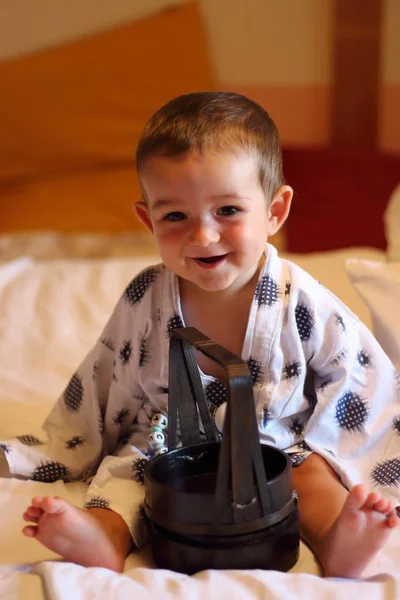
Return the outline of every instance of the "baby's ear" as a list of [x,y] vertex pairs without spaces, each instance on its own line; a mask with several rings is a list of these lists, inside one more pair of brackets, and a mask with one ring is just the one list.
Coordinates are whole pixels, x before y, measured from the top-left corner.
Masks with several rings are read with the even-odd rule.
[[271,236],[275,234],[279,230],[286,220],[289,214],[293,195],[293,190],[290,186],[284,185],[278,189],[270,203],[268,209],[268,235]]
[[135,213],[140,221],[150,233],[153,233],[153,226],[148,206],[145,202],[137,202],[134,206]]

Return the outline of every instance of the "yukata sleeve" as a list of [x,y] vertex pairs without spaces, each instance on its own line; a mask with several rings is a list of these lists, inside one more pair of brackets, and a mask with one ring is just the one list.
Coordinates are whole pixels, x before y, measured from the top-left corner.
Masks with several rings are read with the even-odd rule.
[[[125,521],[130,531],[134,543],[138,548],[147,542],[148,536],[142,509],[144,498],[144,469],[149,459],[164,448],[162,443],[153,440],[150,447],[149,439],[153,418],[164,418],[166,424],[167,401],[165,394],[161,394],[164,403],[161,407],[157,399],[149,399],[143,392],[139,379],[139,371],[147,362],[148,346],[151,337],[148,329],[154,325],[156,318],[152,318],[152,301],[149,289],[161,273],[158,269],[151,268],[139,275],[130,285],[126,291],[124,301],[130,312],[132,304],[135,309],[141,308],[135,311],[135,321],[133,325],[123,323],[119,330],[111,332],[107,339],[107,344],[113,357],[114,368],[103,425],[105,432],[105,448],[104,457],[91,482],[85,500],[85,508],[106,508],[118,513]],[[156,434],[164,439],[162,432]]]
[[321,455],[332,467],[341,478],[345,486],[349,489],[361,481],[369,487],[379,488],[386,496],[398,497],[400,478],[400,436],[399,379],[393,365],[367,327],[339,300],[321,285],[314,293],[300,295],[296,308],[296,323],[307,363],[313,374],[313,388],[314,408],[304,431],[304,440],[311,450]]
[[87,491],[84,505],[85,509],[96,508],[104,508],[112,510],[121,516],[129,528],[135,546],[139,547],[147,543],[147,531],[142,510],[144,499],[144,469],[149,459],[150,454],[147,440],[148,432],[148,425],[145,431],[137,424],[134,432],[127,443],[123,448],[111,455],[104,457]]
[[[128,526],[134,543],[137,548],[142,546],[148,541],[148,533],[142,508],[144,500],[144,470],[149,460],[154,454],[154,448],[150,447],[148,440],[149,434],[149,423],[155,414],[152,406],[146,401],[138,410],[128,435],[122,436],[118,445],[114,452],[104,457],[88,488],[84,505],[86,509],[95,508],[103,508],[110,509],[119,514]],[[114,417],[115,421],[121,415],[121,411],[117,411]]]
[[[112,373],[112,360],[100,339],[83,361],[71,378],[66,387],[43,424],[39,429],[27,431],[17,437],[0,443],[12,476],[50,483],[60,479],[65,481],[86,480],[96,468],[103,454],[103,439],[101,431],[102,414],[107,401],[107,390]],[[102,370],[100,390],[93,379],[93,374],[101,363]]]

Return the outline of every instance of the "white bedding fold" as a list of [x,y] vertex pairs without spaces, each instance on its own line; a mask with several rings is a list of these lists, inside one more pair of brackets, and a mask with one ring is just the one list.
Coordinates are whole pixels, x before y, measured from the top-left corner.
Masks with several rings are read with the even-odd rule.
[[[69,563],[57,563],[43,562],[33,567],[29,575],[25,573],[7,574],[0,583],[0,596],[9,599],[29,598],[29,600],[38,600],[50,598],[54,600],[133,600],[203,600],[220,600],[225,597],[234,600],[297,600],[302,597],[311,600],[342,600],[346,599],[397,600],[400,596],[400,579],[386,574],[362,581],[355,581],[340,579],[324,579],[305,574],[285,574],[273,571],[205,571],[190,577],[167,571],[138,568],[121,575],[99,568],[85,568]],[[43,589],[38,588],[41,581]]]

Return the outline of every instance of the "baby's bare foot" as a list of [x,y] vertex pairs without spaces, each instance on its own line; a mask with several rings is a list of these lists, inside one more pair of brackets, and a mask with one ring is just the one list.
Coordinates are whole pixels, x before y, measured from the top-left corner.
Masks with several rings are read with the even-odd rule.
[[357,485],[352,489],[347,498],[341,512],[323,540],[320,558],[325,576],[355,578],[359,576],[374,556],[385,544],[391,532],[398,524],[399,520],[394,511],[394,504],[384,498],[377,492],[368,493],[364,485]]
[[[124,543],[120,544],[118,538],[108,531],[109,527],[105,525],[89,511],[83,510],[70,504],[64,499],[57,497],[34,497],[32,501],[32,505],[28,507],[23,515],[24,520],[36,524],[24,527],[23,534],[28,537],[33,537],[49,549],[59,554],[67,560],[85,566],[98,566],[121,572],[123,570],[126,553]],[[111,511],[110,518],[120,517]]]

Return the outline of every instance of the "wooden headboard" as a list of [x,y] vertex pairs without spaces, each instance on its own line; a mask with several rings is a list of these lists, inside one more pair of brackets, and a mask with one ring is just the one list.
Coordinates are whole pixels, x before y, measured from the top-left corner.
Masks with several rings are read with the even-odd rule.
[[141,228],[133,215],[132,204],[141,197],[133,163],[136,145],[143,126],[154,111],[174,96],[192,91],[214,89],[203,28],[197,5],[193,3],[168,10],[151,17],[51,49],[0,64],[0,113],[2,117],[2,130],[0,138],[0,232],[35,230],[55,230],[65,232],[126,231]]

